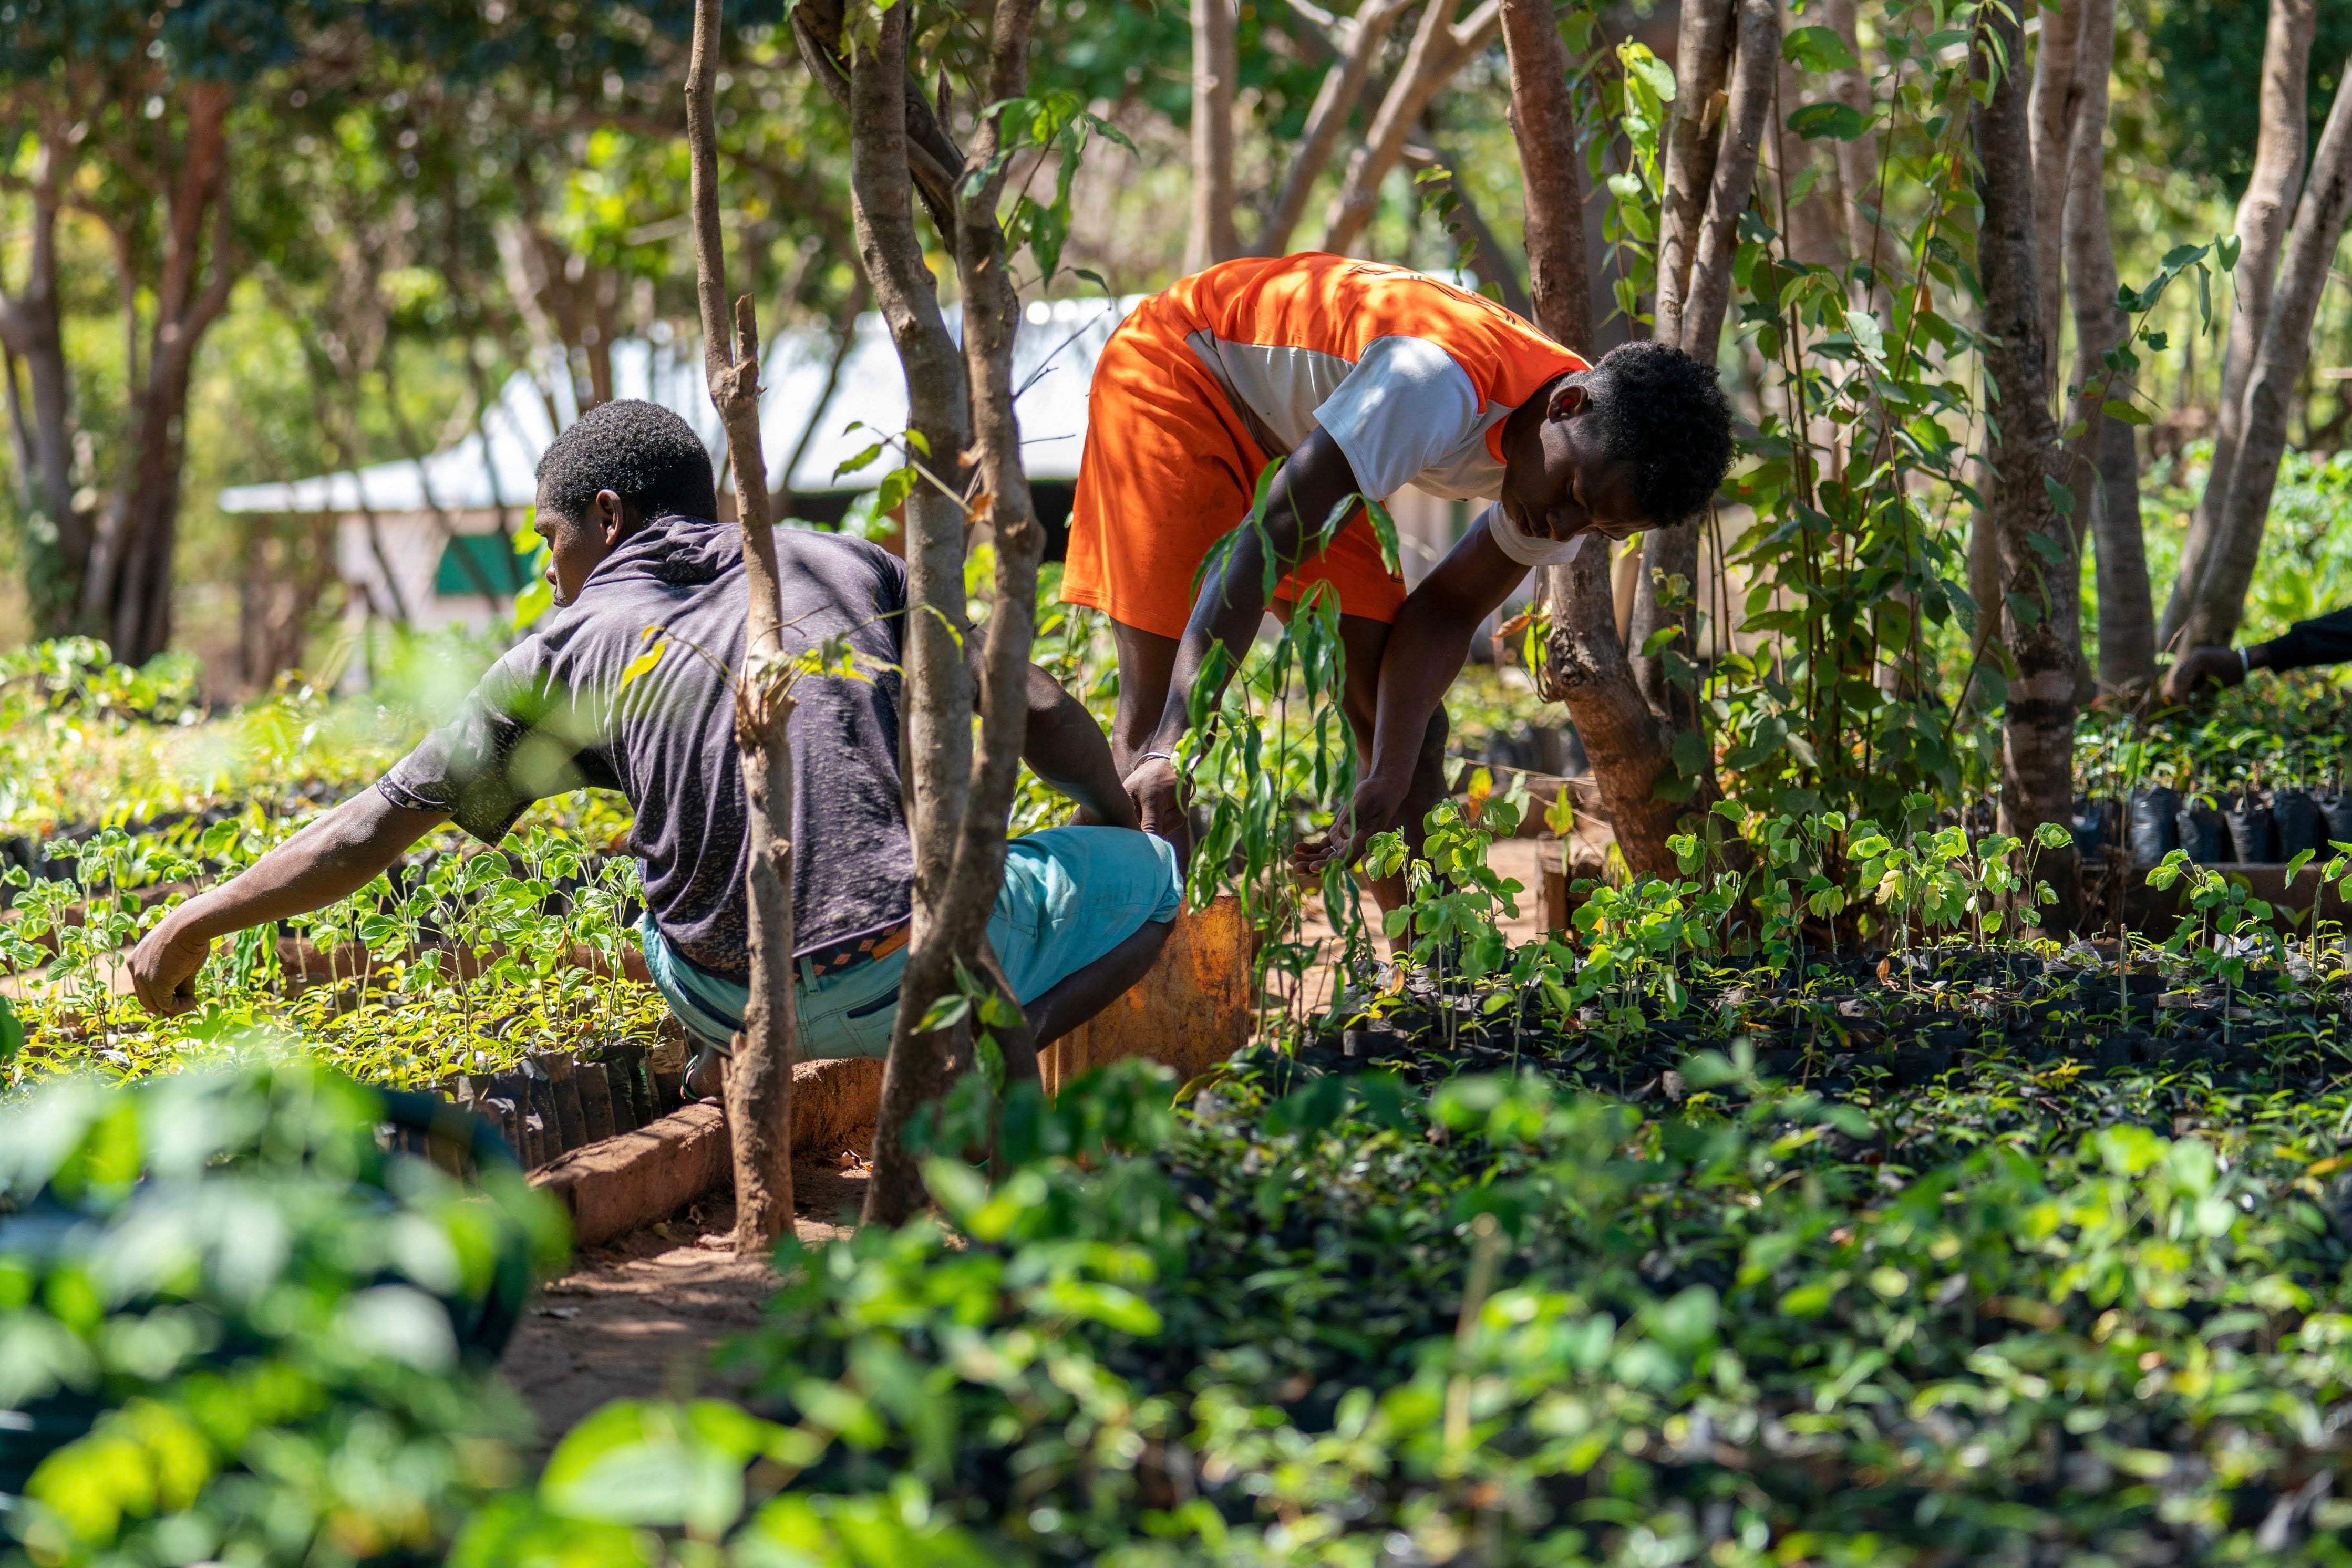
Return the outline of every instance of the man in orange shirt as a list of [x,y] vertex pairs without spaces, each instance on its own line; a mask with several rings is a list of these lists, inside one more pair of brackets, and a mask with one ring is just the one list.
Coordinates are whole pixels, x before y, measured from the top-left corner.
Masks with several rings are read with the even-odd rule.
[[[1730,412],[1713,369],[1663,343],[1629,342],[1592,365],[1492,301],[1421,273],[1332,255],[1305,254],[1220,263],[1142,302],[1114,331],[1096,368],[1064,582],[1064,600],[1101,609],[1112,622],[1121,677],[1113,752],[1147,828],[1182,842],[1180,784],[1172,752],[1188,726],[1187,700],[1215,644],[1237,665],[1267,607],[1268,552],[1279,579],[1270,597],[1282,616],[1319,582],[1338,593],[1347,668],[1342,702],[1365,764],[1339,842],[1351,856],[1372,833],[1399,825],[1412,834],[1443,793],[1444,698],[1478,628],[1534,567],[1565,559],[1587,531],[1615,539],[1701,511],[1729,468]],[[1318,550],[1326,522],[1355,496],[1383,500],[1410,483],[1445,498],[1494,500],[1412,595],[1387,566],[1360,509]],[[1243,529],[1263,469],[1279,457],[1261,532]]]

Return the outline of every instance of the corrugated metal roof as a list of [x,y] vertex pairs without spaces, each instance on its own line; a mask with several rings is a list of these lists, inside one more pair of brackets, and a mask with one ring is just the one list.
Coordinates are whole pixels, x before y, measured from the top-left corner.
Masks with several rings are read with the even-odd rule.
[[[217,504],[227,512],[467,511],[531,504],[537,463],[558,429],[579,416],[570,375],[540,378],[518,370],[481,421],[488,440],[475,433],[418,462],[404,460],[284,483],[239,486],[222,490]],[[835,343],[822,330],[801,329],[780,335],[770,347],[762,370],[762,441],[772,489],[778,488],[783,466],[815,420],[790,487],[799,493],[870,488],[896,461],[887,456],[856,475],[835,476],[840,464],[907,423],[906,383],[880,314],[861,315],[832,395],[820,407]],[[1025,466],[1033,479],[1066,480],[1076,478],[1087,424],[1087,394],[1096,359],[1114,325],[1140,299],[1032,301],[1015,341],[1013,372]],[[656,401],[680,414],[709,445],[723,474],[724,434],[709,397],[698,339],[660,342],[635,338],[614,344],[614,395]],[[960,333],[961,311],[949,310],[948,327]]]

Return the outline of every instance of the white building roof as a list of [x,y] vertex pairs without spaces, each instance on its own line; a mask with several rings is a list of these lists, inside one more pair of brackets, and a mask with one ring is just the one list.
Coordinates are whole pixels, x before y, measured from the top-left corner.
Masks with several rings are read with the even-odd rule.
[[[483,431],[416,462],[404,460],[293,481],[228,488],[217,499],[222,510],[237,513],[474,511],[531,504],[538,460],[559,429],[579,417],[572,377],[517,371],[481,421]],[[782,468],[814,419],[805,451],[790,476],[796,493],[870,489],[898,460],[889,454],[856,474],[835,477],[838,465],[907,425],[907,389],[894,348],[878,312],[861,316],[832,395],[820,408],[834,343],[822,330],[801,329],[781,334],[771,345],[762,368],[761,435],[771,489],[780,488]],[[1087,394],[1096,360],[1113,326],[1140,299],[1032,301],[1015,342],[1013,373],[1025,467],[1032,479],[1067,481],[1076,476],[1087,421]],[[635,340],[613,345],[614,395],[655,401],[680,414],[710,446],[724,479],[724,437],[708,392],[698,340]],[[961,332],[961,311],[948,310],[949,330]]]

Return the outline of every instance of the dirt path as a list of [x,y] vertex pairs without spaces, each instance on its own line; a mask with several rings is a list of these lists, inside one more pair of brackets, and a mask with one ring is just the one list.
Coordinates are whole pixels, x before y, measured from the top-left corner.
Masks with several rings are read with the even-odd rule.
[[[764,1260],[739,1260],[731,1250],[732,1199],[719,1194],[667,1222],[576,1257],[572,1271],[550,1282],[527,1313],[502,1362],[502,1370],[537,1416],[541,1434],[535,1464],[564,1432],[604,1402],[620,1398],[689,1397],[743,1394],[711,1367],[712,1353],[725,1339],[757,1327],[762,1306],[780,1282]],[[798,1235],[807,1243],[845,1236],[864,1195],[864,1167],[843,1168],[836,1156],[796,1161],[794,1174]]]

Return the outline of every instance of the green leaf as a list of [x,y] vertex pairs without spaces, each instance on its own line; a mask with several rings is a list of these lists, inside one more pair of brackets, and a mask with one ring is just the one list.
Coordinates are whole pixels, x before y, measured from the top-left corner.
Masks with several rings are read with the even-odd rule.
[[1707,748],[1704,738],[1697,731],[1684,731],[1676,734],[1673,744],[1672,756],[1676,771],[1685,778],[1695,778],[1704,772],[1708,763]]
[[961,994],[951,993],[936,999],[923,1016],[918,1026],[918,1034],[929,1034],[951,1027],[964,1019],[971,1010],[971,999]]
[[544,616],[552,606],[552,587],[541,577],[536,577],[516,594],[512,614],[512,626],[519,631],[529,627]]
[[1782,40],[1783,59],[1807,71],[1824,72],[1855,68],[1859,63],[1840,36],[1829,26],[1815,25],[1794,29]]
[[876,441],[855,455],[840,463],[834,471],[834,478],[837,479],[864,468],[877,459],[885,450],[884,443]]
[[1057,1312],[1095,1321],[1117,1331],[1137,1337],[1158,1335],[1162,1326],[1160,1313],[1138,1295],[1118,1286],[1090,1280],[1062,1279],[1046,1283],[1040,1293],[1048,1308]]
[[884,478],[877,487],[875,509],[877,513],[889,513],[904,504],[919,479],[918,470],[910,465],[894,470]]
[[1364,507],[1380,548],[1382,561],[1388,572],[1393,575],[1402,575],[1401,553],[1396,525],[1388,509],[1378,500],[1365,497]]
[[572,1517],[614,1523],[687,1527],[709,1539],[727,1530],[743,1510],[743,1467],[757,1447],[743,1452],[737,1426],[764,1426],[743,1411],[717,1402],[700,1402],[692,1408],[652,1402],[617,1401],[593,1413],[571,1431],[550,1458],[541,1481],[541,1500],[551,1510]]
[[1855,140],[1868,133],[1873,126],[1871,119],[1848,105],[1833,102],[1817,102],[1801,107],[1788,117],[1788,129],[1806,140],[1830,139],[1843,142]]
[[1675,101],[1677,89],[1673,68],[1644,46],[1638,44],[1629,44],[1621,47],[1621,56],[1629,72],[1638,78],[1662,103]]
[[2071,489],[2046,473],[2043,477],[2045,490],[2054,509],[2063,516],[2072,516],[2075,505],[2075,498]]
[[26,1037],[23,1024],[16,1016],[6,997],[0,994],[0,1064],[4,1064],[15,1057],[23,1047]]
[[2125,399],[2107,399],[2102,403],[2103,414],[2127,425],[2141,426],[2152,424],[2152,417],[2136,405]]

